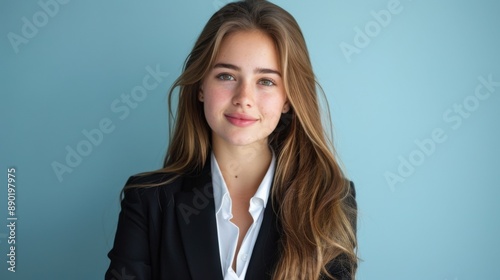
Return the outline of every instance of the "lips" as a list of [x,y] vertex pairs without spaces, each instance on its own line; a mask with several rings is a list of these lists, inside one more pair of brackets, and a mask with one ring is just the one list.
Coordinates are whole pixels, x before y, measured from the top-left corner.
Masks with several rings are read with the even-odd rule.
[[234,125],[240,127],[244,127],[249,126],[257,122],[259,120],[251,116],[244,114],[237,113],[233,113],[231,114],[226,114],[224,115],[229,122]]

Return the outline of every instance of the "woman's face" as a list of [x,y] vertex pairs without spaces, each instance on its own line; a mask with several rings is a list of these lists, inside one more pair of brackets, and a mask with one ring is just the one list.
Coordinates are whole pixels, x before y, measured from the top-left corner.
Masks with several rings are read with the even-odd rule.
[[279,69],[278,54],[273,41],[268,35],[260,31],[240,31],[227,35],[222,41],[219,52],[213,67],[203,81],[199,94],[199,100],[204,103],[204,112],[207,121],[212,130],[212,139],[215,145],[219,143],[240,146],[256,144],[267,144],[267,139],[278,124],[281,114],[289,110],[289,106],[287,101],[282,77]]

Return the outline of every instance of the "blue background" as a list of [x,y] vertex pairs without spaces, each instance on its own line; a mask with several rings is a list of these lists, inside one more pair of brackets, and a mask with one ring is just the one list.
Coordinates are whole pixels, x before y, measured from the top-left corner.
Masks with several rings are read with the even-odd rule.
[[[403,0],[382,26],[373,15],[397,2],[387,0],[343,1],[279,1],[275,2],[293,14],[303,29],[317,77],[327,95],[334,125],[335,143],[347,173],[357,186],[359,209],[359,254],[362,259],[357,279],[435,279],[439,280],[500,279],[500,179],[498,175],[500,164],[500,86],[481,87],[480,93],[490,95],[480,100],[474,97],[475,88],[481,84],[479,77],[500,83],[500,1]],[[3,1],[0,5],[1,94],[0,109],[0,178],[4,178],[0,190],[0,279],[102,279],[109,262],[106,255],[112,245],[119,209],[119,193],[129,175],[161,167],[168,138],[167,90],[180,72],[184,60],[209,17],[227,1],[69,1],[47,16],[38,1]],[[52,166],[55,161],[66,165],[67,146],[73,149],[86,138],[82,132],[99,128],[99,122],[107,117],[115,129],[103,137],[80,162],[59,180]],[[16,167],[17,184],[16,273],[7,272],[7,170]],[[129,93],[148,75],[147,66],[169,74],[125,115],[110,106]],[[22,44],[11,43],[8,33],[23,37],[23,17],[39,25]],[[444,141],[429,143],[435,129],[441,131]],[[357,30],[371,34],[364,40],[356,38]],[[340,48],[347,45],[358,49],[350,55]],[[453,107],[465,103],[465,110],[461,116]],[[387,181],[388,173],[400,176],[399,181]],[[415,142],[428,143],[421,149]]]

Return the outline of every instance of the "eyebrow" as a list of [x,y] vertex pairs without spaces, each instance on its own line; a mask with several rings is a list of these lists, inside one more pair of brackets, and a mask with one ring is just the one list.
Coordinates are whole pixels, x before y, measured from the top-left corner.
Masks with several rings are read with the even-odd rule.
[[[267,68],[257,68],[253,71],[256,73],[263,74],[275,74],[281,77],[281,73],[278,71],[273,69]],[[227,63],[216,63],[213,68],[226,68],[231,69],[237,71],[241,71],[241,68],[235,65]]]

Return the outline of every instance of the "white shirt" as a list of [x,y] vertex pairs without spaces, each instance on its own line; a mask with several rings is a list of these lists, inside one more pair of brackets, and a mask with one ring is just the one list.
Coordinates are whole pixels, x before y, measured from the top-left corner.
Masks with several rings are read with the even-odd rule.
[[243,240],[238,253],[236,261],[236,271],[233,270],[232,265],[235,255],[239,234],[239,230],[237,226],[229,220],[233,218],[232,211],[232,203],[227,186],[224,180],[214,154],[212,152],[211,161],[211,169],[213,184],[213,189],[216,217],[220,258],[224,280],[241,280],[245,278],[246,273],[253,249],[256,240],[262,223],[265,208],[267,203],[275,169],[275,156],[273,152],[272,160],[267,172],[257,190],[255,194],[250,200],[249,212],[253,218],[253,222],[246,234]]

